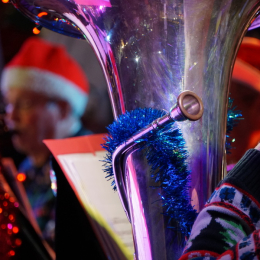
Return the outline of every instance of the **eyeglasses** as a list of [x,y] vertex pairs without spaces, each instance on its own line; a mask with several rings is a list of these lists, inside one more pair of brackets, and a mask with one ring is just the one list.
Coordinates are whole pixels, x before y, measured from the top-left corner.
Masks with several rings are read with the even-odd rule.
[[5,108],[5,112],[7,113],[11,113],[14,110],[21,112],[25,112],[30,110],[40,105],[51,104],[56,103],[56,100],[47,98],[29,99],[25,98],[23,99],[18,100],[14,103],[10,103],[6,104]]

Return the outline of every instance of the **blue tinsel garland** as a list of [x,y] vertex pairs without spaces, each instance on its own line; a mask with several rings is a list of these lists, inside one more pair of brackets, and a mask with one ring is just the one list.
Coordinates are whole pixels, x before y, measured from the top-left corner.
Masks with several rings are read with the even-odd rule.
[[[174,121],[148,138],[144,138],[142,148],[146,148],[145,152],[148,162],[151,167],[151,177],[162,189],[160,196],[163,202],[163,214],[168,217],[168,227],[171,227],[171,223],[178,223],[179,229],[184,235],[188,236],[197,214],[190,203],[190,199],[188,195],[190,173],[187,169],[186,160],[188,156],[185,146],[185,142]],[[102,145],[108,152],[104,160],[105,166],[106,178],[112,179],[112,185],[114,190],[116,190],[112,165],[112,155],[116,148],[139,130],[146,126],[156,119],[165,115],[164,111],[148,108],[138,109],[126,113],[122,115],[113,123],[108,128],[109,133],[105,140],[106,142]],[[229,134],[237,124],[241,117],[241,112],[236,109],[233,105],[233,99],[229,98],[227,117],[226,147],[227,153],[230,153],[231,143]]]
[[[192,225],[197,215],[196,212],[190,204],[190,199],[188,195],[190,173],[187,169],[186,159],[188,155],[185,146],[185,142],[179,130],[174,122],[156,132],[151,137],[143,138],[145,151],[148,162],[151,167],[151,178],[161,187],[162,193],[159,194],[163,202],[163,212],[168,218],[168,226],[173,228],[173,223],[178,223],[178,229],[188,237]],[[104,171],[106,172],[107,178],[112,179],[112,185],[114,190],[116,190],[112,166],[112,155],[116,148],[139,130],[146,126],[156,119],[165,115],[164,111],[148,108],[137,109],[122,115],[112,124],[108,128],[109,133],[105,140],[103,146],[108,152],[104,161],[106,163]]]

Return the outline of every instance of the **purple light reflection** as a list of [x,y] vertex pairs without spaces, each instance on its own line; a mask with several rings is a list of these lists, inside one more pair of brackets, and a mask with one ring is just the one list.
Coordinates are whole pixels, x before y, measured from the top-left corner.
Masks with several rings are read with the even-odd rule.
[[135,249],[138,253],[139,259],[152,260],[151,248],[149,236],[146,221],[144,214],[144,211],[141,198],[135,169],[131,156],[130,155],[127,161],[128,169],[128,174],[127,187],[128,197],[130,208],[130,212],[131,216],[132,226],[134,225],[133,232],[135,232]]
[[111,4],[109,0],[74,0],[74,2],[81,5],[85,5],[105,7],[111,7]]

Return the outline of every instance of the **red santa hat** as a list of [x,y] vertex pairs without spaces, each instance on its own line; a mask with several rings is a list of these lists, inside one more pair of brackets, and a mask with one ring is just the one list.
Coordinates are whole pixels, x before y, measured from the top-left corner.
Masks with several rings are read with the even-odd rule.
[[260,40],[255,38],[247,37],[245,37],[242,42],[239,50],[237,56],[236,61],[234,67],[232,78],[235,80],[247,85],[260,92]]
[[[252,88],[260,93],[260,40],[255,38],[249,37],[245,37],[242,42],[239,49],[235,63],[233,72],[232,79]],[[259,141],[260,135],[260,130],[258,129],[257,124],[252,128],[250,125],[249,137],[247,145],[244,149],[249,149],[256,146]],[[257,111],[257,106],[254,106],[252,112],[249,114],[252,115],[251,120],[254,119],[253,115],[256,115]],[[250,115],[247,119],[249,119],[245,122],[247,126],[250,121]],[[243,115],[243,108],[242,113]],[[244,133],[243,136],[244,138]]]
[[76,115],[81,116],[84,112],[87,102],[89,90],[89,84],[83,71],[74,59],[68,55],[64,47],[51,44],[37,37],[28,38],[20,50],[16,55],[6,66],[3,70],[1,82],[1,87],[3,91],[5,91],[11,88],[21,88],[35,91],[46,95],[50,97],[64,100],[68,102]]

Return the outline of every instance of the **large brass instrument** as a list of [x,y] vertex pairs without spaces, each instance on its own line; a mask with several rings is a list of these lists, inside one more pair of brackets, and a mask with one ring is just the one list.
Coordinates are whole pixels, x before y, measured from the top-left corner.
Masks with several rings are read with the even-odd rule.
[[[217,183],[225,174],[225,140],[227,105],[230,78],[237,50],[246,31],[257,14],[260,7],[260,0],[110,0],[83,1],[75,0],[11,0],[16,8],[40,25],[60,33],[75,37],[87,39],[96,54],[104,72],[115,118],[126,111],[141,107],[149,107],[169,110],[181,92],[185,90],[193,91],[202,99],[204,106],[204,115],[199,121],[178,123],[186,140],[189,153],[189,167],[192,173],[191,187],[190,192],[196,209],[201,209]],[[130,175],[135,184],[134,188],[138,198],[137,203],[131,195],[132,185],[128,186],[129,198],[128,202],[134,212],[131,216],[136,252],[136,259],[143,260],[158,259],[162,260],[171,259],[178,259],[183,249],[184,237],[176,231],[166,228],[164,217],[161,213],[161,202],[158,198],[158,190],[149,188],[154,184],[149,175],[149,170],[143,155],[140,151],[135,151],[125,163],[126,174]]]

